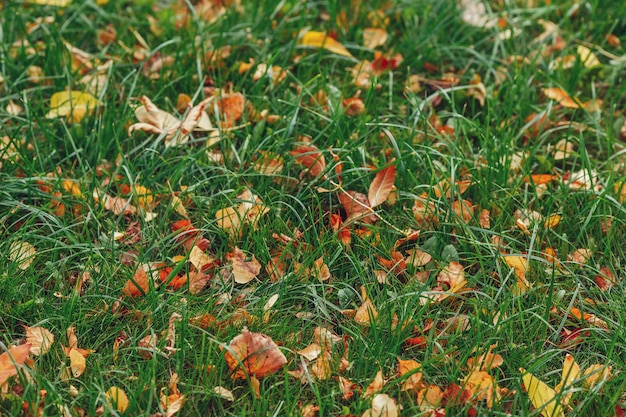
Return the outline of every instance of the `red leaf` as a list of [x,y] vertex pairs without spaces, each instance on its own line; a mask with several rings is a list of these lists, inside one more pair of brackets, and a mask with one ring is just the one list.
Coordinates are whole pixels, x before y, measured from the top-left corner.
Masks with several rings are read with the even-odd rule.
[[372,224],[378,219],[371,209],[368,197],[361,193],[353,191],[343,191],[338,196],[339,201],[346,212],[347,216],[346,222],[355,221],[357,220],[363,223]]
[[380,171],[379,171],[369,187],[368,198],[371,207],[373,208],[381,204],[386,201],[393,187],[397,172],[395,165],[392,165]]

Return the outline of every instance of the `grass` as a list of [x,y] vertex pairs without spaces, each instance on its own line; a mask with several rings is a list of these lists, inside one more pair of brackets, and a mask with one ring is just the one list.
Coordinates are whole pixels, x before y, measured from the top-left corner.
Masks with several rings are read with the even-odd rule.
[[[373,403],[362,395],[380,369],[386,381],[381,390],[402,406],[402,415],[427,415],[439,407],[451,415],[550,415],[531,400],[522,383],[521,367],[553,388],[560,382],[565,355],[571,354],[583,371],[598,363],[611,368],[610,376],[591,386],[582,374],[558,396],[566,415],[615,415],[625,403],[626,306],[622,296],[624,289],[626,212],[619,188],[625,180],[623,49],[608,42],[607,34],[626,43],[625,6],[571,0],[488,2],[489,9],[507,25],[499,29],[469,25],[453,1],[333,2],[243,1],[209,22],[191,13],[182,29],[169,2],[111,0],[106,4],[89,0],[60,8],[19,1],[0,6],[1,135],[9,142],[0,152],[0,260],[0,348],[26,343],[25,326],[46,328],[56,336],[51,348],[10,379],[0,397],[0,415],[166,415],[161,393],[177,394],[168,384],[174,372],[186,401],[177,415],[299,415],[305,405],[314,404],[321,416],[362,415]],[[207,156],[206,135],[195,132],[187,145],[165,148],[162,137],[141,132],[128,135],[138,97],[146,95],[159,107],[176,115],[177,96],[183,92],[198,101],[215,89],[231,87],[257,109],[280,117],[272,122],[246,115],[209,150],[222,152],[223,163]],[[168,279],[193,270],[171,226],[182,218],[170,203],[172,192],[181,198],[192,223],[210,243],[206,251],[220,261],[210,284],[198,293],[151,283],[143,296],[127,297],[121,291],[142,263],[163,262],[176,269]],[[380,219],[374,226],[350,225],[352,243],[345,245],[330,225],[331,214],[347,217],[334,192],[317,192],[340,181],[330,148],[343,162],[342,189],[366,193],[377,171],[393,163],[397,169],[395,203],[376,207]],[[272,337],[288,360],[287,366],[261,380],[258,399],[248,380],[232,381],[223,350],[244,326]],[[52,94],[66,89],[85,90],[78,81],[86,72],[74,67],[64,41],[93,55],[89,62],[114,62],[102,75],[98,110],[75,124],[62,117],[46,119]],[[350,368],[339,370],[345,343],[334,344],[329,379],[316,378],[309,363],[303,382],[289,374],[304,360],[296,352],[312,343],[316,326],[330,329],[345,340]],[[384,24],[390,39],[377,49],[390,57],[397,52],[404,58],[397,68],[372,77],[372,88],[358,88],[347,68],[374,55],[362,43],[363,28]],[[241,204],[238,196],[250,189],[270,211],[233,238],[215,217],[219,210]],[[142,199],[140,185],[153,195],[155,219],[147,221],[143,212],[117,215],[92,198],[95,189],[139,206]],[[433,258],[379,283],[380,258],[392,259],[392,251],[418,248]],[[463,382],[472,371],[466,362],[492,347],[504,362],[490,374],[484,393]],[[437,288],[437,277],[452,261],[462,265],[469,290],[432,304],[423,298],[449,288]],[[305,29],[333,32],[356,58],[297,45],[297,34]],[[246,285],[233,283],[227,254],[236,246],[264,266],[256,278]],[[312,177],[291,153],[304,135],[324,154],[327,176]],[[91,349],[83,375],[66,377],[66,328],[75,325],[79,348]],[[543,88],[558,87],[583,101],[602,98],[601,110],[570,108],[547,98]],[[253,81],[254,69],[240,74],[240,63],[250,59],[289,70],[278,85],[265,78]],[[422,399],[426,390],[451,389],[453,383],[464,387],[471,398],[428,406]],[[397,376],[398,358],[421,363],[422,385],[406,392],[401,389],[408,376]],[[362,286],[379,314],[367,327],[343,313],[363,305]],[[265,151],[283,159],[282,172],[262,176],[255,167]],[[131,400],[124,414],[107,402],[105,394],[113,385],[123,389]],[[540,42],[541,20],[554,23],[565,45],[549,53],[553,37]],[[518,277],[502,254],[528,262],[520,272],[530,284],[524,292],[517,289]],[[15,259],[11,248],[28,241],[37,251],[28,265]],[[359,95],[366,111],[353,117],[345,113],[340,100]],[[275,256],[285,261],[285,276],[273,282],[265,268]],[[471,180],[466,192],[437,193],[437,183]],[[601,63],[591,68],[575,56],[579,44],[591,48]],[[305,272],[321,258],[333,278],[324,282]],[[338,377],[347,378],[362,390],[348,400],[342,399]],[[145,72],[145,61],[159,54],[173,59],[159,71]],[[597,176],[599,188],[575,189],[576,173]],[[416,201],[432,206],[431,221],[418,221],[413,209]],[[141,230],[135,241],[125,243],[112,237],[133,225]],[[166,353],[166,336],[172,314],[176,313],[174,351]],[[555,148],[564,139],[574,147],[566,158],[555,158]],[[397,247],[395,242],[409,229],[419,230],[419,238]],[[98,40],[109,24],[116,30],[116,40],[104,45]],[[556,175],[545,187],[527,180],[532,174]],[[484,86],[484,105],[472,93],[478,75]],[[610,289],[599,288],[596,275],[614,275]],[[491,404],[483,398],[497,384],[503,396]],[[458,205],[465,199],[475,212],[466,222]],[[524,230],[517,225],[530,210],[539,214]],[[419,74],[421,89],[406,90],[408,78]],[[571,69],[553,63],[570,55],[575,57]],[[233,402],[216,393],[215,386],[231,390]],[[211,51],[229,51],[218,61],[208,59]],[[558,225],[544,226],[550,215],[560,215]],[[520,30],[509,39],[497,35],[506,29]],[[218,325],[202,324],[202,315],[216,318]],[[575,258],[578,250],[588,250],[586,263]],[[280,234],[297,239],[295,244],[281,243]],[[279,300],[267,312],[264,306],[276,294]],[[139,343],[154,334],[156,347]],[[490,225],[479,221],[481,211],[490,215]],[[10,102],[22,106],[20,113],[7,110]],[[591,315],[579,321],[575,309]],[[544,254],[551,250],[560,267]],[[149,15],[159,23],[151,30]],[[406,343],[420,336],[425,343]],[[457,85],[444,85],[454,75]]]

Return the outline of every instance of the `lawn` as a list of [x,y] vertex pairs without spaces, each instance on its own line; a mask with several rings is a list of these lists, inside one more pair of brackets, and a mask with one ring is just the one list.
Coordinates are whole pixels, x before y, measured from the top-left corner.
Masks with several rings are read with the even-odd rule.
[[224,0],[19,0],[0,3],[0,275],[0,416],[479,416],[623,416],[626,405],[626,204],[626,5],[598,0],[374,0],[370,1]]

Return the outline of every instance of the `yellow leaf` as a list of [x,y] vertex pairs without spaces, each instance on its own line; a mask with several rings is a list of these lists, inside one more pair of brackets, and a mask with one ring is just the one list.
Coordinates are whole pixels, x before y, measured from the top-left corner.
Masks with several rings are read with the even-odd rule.
[[71,349],[69,353],[70,361],[70,366],[72,374],[76,379],[81,375],[82,375],[86,368],[86,360],[84,356],[75,349]]
[[109,406],[122,413],[127,409],[129,405],[129,401],[127,396],[123,390],[113,385],[105,394],[106,400]]
[[46,114],[46,118],[54,118],[63,116],[67,116],[69,121],[77,123],[81,121],[87,113],[91,114],[98,104],[98,100],[90,94],[77,91],[62,91],[54,94],[51,98],[50,107],[50,111]]
[[581,61],[586,68],[590,68],[601,65],[600,61],[598,59],[594,53],[588,48],[580,44],[577,48],[577,52],[579,56]]
[[330,37],[325,32],[311,31],[307,31],[298,41],[299,45],[321,48],[325,49],[336,54],[352,58],[354,58],[351,54],[341,43]]
[[540,380],[531,374],[520,368],[524,385],[531,401],[534,407],[540,410],[542,417],[565,417],[564,411],[561,405],[556,398],[556,391]]
[[[561,382],[555,387],[555,391],[563,393],[562,401],[563,405],[567,406],[571,398],[572,394],[571,392],[567,392],[572,386],[574,382],[580,378],[581,371],[579,366],[571,354],[567,354],[563,364],[562,375]],[[564,394],[563,392],[564,388],[566,390]]]

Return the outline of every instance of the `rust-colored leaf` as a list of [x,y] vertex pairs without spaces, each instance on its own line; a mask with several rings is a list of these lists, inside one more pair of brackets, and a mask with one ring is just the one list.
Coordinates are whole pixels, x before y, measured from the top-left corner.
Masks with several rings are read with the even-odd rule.
[[359,221],[366,224],[372,224],[376,222],[378,218],[370,206],[368,197],[361,193],[353,191],[343,191],[338,194],[339,203],[340,202],[346,212],[347,216],[346,223],[352,221]]
[[[309,173],[314,177],[317,177],[326,171],[326,165],[324,156],[317,147],[310,145],[302,145],[289,153],[296,158],[296,162],[303,165],[309,169]],[[325,178],[326,174],[322,177]]]
[[391,191],[394,184],[397,173],[395,165],[391,165],[383,169],[377,173],[369,188],[368,197],[371,209],[381,204],[386,201]]
[[244,327],[242,333],[231,340],[229,345],[230,350],[225,353],[225,359],[230,370],[232,379],[246,379],[247,376],[261,378],[273,373],[280,369],[287,363],[287,359],[279,349],[275,342],[268,336],[263,334],[250,332]]
[[139,266],[139,267],[134,274],[132,279],[128,280],[122,290],[123,294],[129,297],[139,297],[144,295],[148,293],[149,287],[148,278],[143,266]]

